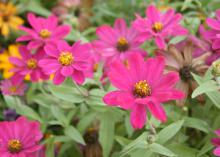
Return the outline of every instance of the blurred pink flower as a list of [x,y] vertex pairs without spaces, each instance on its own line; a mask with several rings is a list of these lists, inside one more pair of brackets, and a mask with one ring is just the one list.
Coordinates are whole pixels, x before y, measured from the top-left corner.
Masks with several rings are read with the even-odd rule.
[[20,117],[15,121],[11,122],[3,121],[5,122],[0,122],[0,140],[1,138],[0,145],[0,153],[2,157],[32,157],[36,156],[34,155],[33,154],[40,149],[42,147],[38,144],[41,138],[42,138],[42,134],[40,130],[40,126],[39,122],[33,121],[29,121],[24,117]]
[[43,58],[45,56],[45,52],[41,49],[40,49],[34,54],[32,54],[30,50],[28,50],[26,46],[21,46],[19,47],[19,51],[20,53],[22,58],[12,57],[9,58],[10,62],[16,66],[11,70],[11,71],[24,77],[27,75],[31,75],[30,76],[31,81],[35,82],[41,80],[39,79],[46,80],[49,78],[49,75],[47,75],[43,72],[41,67],[39,67],[39,60]]
[[89,44],[85,44],[81,45],[81,43],[77,42],[71,46],[69,46],[67,42],[63,41],[60,41],[55,44],[49,44],[45,47],[45,51],[48,56],[40,61],[39,64],[43,69],[46,74],[53,74],[55,73],[53,80],[54,84],[58,85],[62,83],[65,79],[67,77],[72,77],[72,81],[73,80],[79,84],[81,84],[84,82],[85,78],[84,72],[89,68],[89,64],[90,56],[89,51],[90,53],[90,48]]
[[170,9],[163,14],[162,13],[158,11],[156,7],[152,5],[150,5],[146,10],[146,18],[143,18],[138,15],[137,14],[137,18],[133,23],[133,27],[138,30],[139,34],[140,33],[139,37],[142,41],[147,40],[154,38],[157,46],[161,49],[165,49],[166,45],[165,39],[170,37],[171,36],[185,35],[188,33],[187,29],[183,28],[179,23],[182,18],[182,15],[178,13],[179,14],[175,14],[175,11],[172,9]]
[[6,95],[16,95],[20,96],[24,95],[24,91],[25,91],[27,87],[22,81],[23,79],[20,75],[20,78],[17,78],[17,76],[14,76],[10,79],[4,80],[0,82],[0,88],[3,94]]
[[118,89],[109,93],[105,95],[103,99],[106,104],[114,106],[119,106],[124,109],[131,110],[131,118],[130,116],[131,123],[134,128],[139,129],[143,127],[146,121],[146,109],[150,111],[157,119],[163,122],[167,121],[167,117],[161,103],[171,100],[181,99],[184,98],[184,93],[173,88],[179,79],[178,73],[174,72],[168,73],[163,75],[165,64],[163,57],[149,58],[145,61],[143,57],[139,54],[135,53],[130,55],[129,54],[127,66],[118,60],[113,62],[109,70],[108,75],[111,82]]
[[114,24],[113,28],[107,25],[104,25],[97,28],[96,33],[99,39],[93,42],[93,45],[98,52],[109,61],[116,58],[125,59],[128,54],[136,52],[146,54],[146,52],[140,48],[141,43],[137,38],[138,33],[131,27],[132,28],[127,28],[126,23],[123,19],[117,19]]
[[30,24],[32,28],[28,28],[23,26],[20,26],[20,29],[26,32],[28,34],[22,36],[17,39],[18,42],[23,41],[29,41],[28,46],[27,44],[28,49],[36,49],[41,47],[51,42],[52,41],[58,41],[64,38],[70,31],[70,27],[66,25],[64,25],[58,26],[58,18],[52,15],[47,18],[37,17],[34,14],[30,13],[28,15],[28,21]]
[[211,29],[203,33],[205,34],[203,34],[205,38],[206,39],[212,42],[212,48],[215,49],[220,49],[220,9],[216,11],[216,15],[217,19],[209,18],[206,19],[206,22]]
[[218,148],[215,148],[213,152],[214,154],[215,155],[220,157],[220,129],[218,130],[215,131],[215,132],[218,137],[219,138],[213,138],[211,141],[213,145],[217,147]]

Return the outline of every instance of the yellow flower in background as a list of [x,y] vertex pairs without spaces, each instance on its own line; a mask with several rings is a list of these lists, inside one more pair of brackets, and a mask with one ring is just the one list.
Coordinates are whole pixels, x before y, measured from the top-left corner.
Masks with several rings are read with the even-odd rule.
[[4,36],[8,36],[10,31],[10,28],[16,30],[17,30],[19,26],[23,24],[24,20],[17,16],[16,17],[17,10],[16,6],[15,6],[11,3],[6,3],[0,2],[0,24],[1,34]]
[[20,57],[19,51],[18,49],[18,45],[16,44],[11,44],[13,45],[9,45],[8,49],[6,50],[1,54],[0,55],[0,71],[4,72],[2,74],[3,78],[8,79],[6,78],[10,78],[13,74],[13,73],[9,71],[14,67],[13,64],[12,65],[9,61],[9,57],[13,56],[14,57]]

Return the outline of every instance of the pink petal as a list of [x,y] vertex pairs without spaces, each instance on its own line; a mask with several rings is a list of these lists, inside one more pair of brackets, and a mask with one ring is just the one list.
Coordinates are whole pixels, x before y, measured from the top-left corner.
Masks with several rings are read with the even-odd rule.
[[37,31],[40,31],[40,27],[36,17],[33,13],[28,13],[27,17],[28,19],[28,21],[33,28]]
[[86,62],[80,61],[78,61],[74,63],[73,66],[75,69],[79,70],[84,71],[89,68],[89,64]]
[[32,57],[31,53],[27,48],[26,46],[20,46],[19,49],[19,51],[23,59],[27,60],[31,58]]
[[72,75],[72,78],[76,83],[81,84],[85,81],[85,77],[83,73],[83,72],[76,70],[75,69]]
[[28,41],[32,39],[33,37],[29,35],[25,35],[18,37],[16,40],[16,42]]
[[60,70],[56,72],[53,79],[53,83],[56,85],[60,85],[65,79],[66,78],[62,75]]
[[212,28],[216,30],[220,30],[220,22],[216,20],[211,18],[207,18],[206,21],[208,25]]
[[144,128],[142,127],[145,125],[147,117],[146,116],[146,109],[144,105],[139,104],[135,104],[131,112],[130,120],[133,127],[133,128],[138,129]]
[[42,41],[38,40],[33,40],[35,41],[30,41],[27,46],[29,50],[30,49],[37,49],[43,45]]
[[163,37],[158,36],[156,38],[155,36],[155,41],[157,46],[161,49],[164,49],[166,46],[164,39],[161,38]]
[[110,66],[110,69],[108,75],[111,82],[114,86],[120,89],[127,91],[127,90],[131,90],[132,87],[133,89],[133,83],[131,79],[130,74],[126,68],[122,63],[118,61],[114,61]]
[[52,35],[52,37],[57,38],[62,38],[69,34],[71,29],[69,26],[65,25],[61,26],[60,26],[56,28]]
[[52,15],[48,17],[46,23],[45,27],[49,29],[49,30],[53,30],[56,29],[54,30],[58,29],[56,27],[58,23],[58,20],[56,16]]
[[220,139],[218,138],[212,138],[211,140],[212,144],[216,146],[220,146]]
[[10,57],[9,60],[10,62],[16,65],[21,67],[25,65],[25,63],[20,59],[16,57]]
[[51,44],[47,44],[44,48],[45,51],[47,55],[51,56],[56,58],[59,57],[60,52],[58,50],[56,46],[56,45]]
[[174,90],[167,90],[163,91],[157,91],[153,92],[152,96],[158,99],[156,100],[159,102],[164,102],[172,100],[177,100],[182,99],[186,96],[185,95],[182,91]]
[[220,156],[220,147],[216,147],[218,148],[214,149],[213,153],[215,154],[213,155]]
[[96,31],[96,33],[99,38],[99,39],[103,40],[103,41],[108,43],[109,44],[113,44],[115,43],[117,39],[117,35],[114,29],[113,30],[110,26],[104,25],[99,27],[98,27]]
[[220,47],[220,39],[215,40],[212,44],[212,48],[215,49],[219,49]]
[[71,66],[64,66],[63,68],[62,66],[61,73],[61,74],[65,76],[66,77],[67,77],[73,74],[73,67]]
[[126,35],[127,31],[127,28],[125,20],[121,18],[120,18],[116,19],[116,20],[114,24],[114,25],[115,30],[119,31],[117,32],[123,35]]
[[160,14],[156,7],[153,5],[151,5],[147,8],[146,13],[147,17],[153,22],[157,22],[160,21]]
[[119,106],[123,108],[124,109],[131,109],[134,104],[134,100],[133,96],[129,93],[121,91],[115,91],[111,92],[105,95],[103,99],[104,102],[109,105],[115,106]]
[[220,9],[216,11],[216,15],[218,20],[220,21]]
[[61,52],[70,51],[71,49],[71,48],[67,42],[63,40],[64,41],[59,41],[57,44],[58,51]]

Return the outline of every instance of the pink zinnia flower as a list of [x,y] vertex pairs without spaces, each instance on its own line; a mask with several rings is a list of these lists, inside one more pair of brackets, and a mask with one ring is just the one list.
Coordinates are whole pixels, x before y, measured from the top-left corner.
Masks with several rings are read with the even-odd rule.
[[37,122],[28,121],[25,117],[21,117],[16,120],[17,121],[10,122],[4,121],[6,122],[0,122],[0,140],[1,138],[0,145],[0,153],[2,157],[35,157],[34,153],[40,149],[42,147],[38,144],[42,136],[40,129],[40,124]]
[[175,89],[174,88],[179,79],[178,73],[174,72],[163,74],[164,70],[165,63],[163,57],[150,58],[145,61],[143,57],[138,54],[133,54],[128,57],[128,61],[127,65],[124,65],[123,62],[118,61],[114,61],[110,67],[108,75],[111,82],[118,89],[105,95],[104,99],[103,99],[106,104],[115,106],[119,106],[124,109],[131,110],[131,116],[130,120],[133,127],[139,129],[143,127],[145,123],[146,119],[146,110],[150,111],[157,119],[163,122],[167,121],[167,117],[161,103],[171,100],[181,99],[184,98],[184,94],[182,92]]
[[0,88],[3,94],[6,95],[16,95],[20,96],[24,95],[24,91],[25,91],[27,87],[22,81],[22,79],[13,76],[12,78],[5,80],[1,81],[0,84]]
[[34,54],[30,53],[32,52],[28,50],[26,46],[20,46],[19,49],[20,55],[21,53],[21,58],[13,57],[11,57],[9,58],[10,62],[14,64],[16,66],[11,71],[24,77],[27,75],[31,75],[30,76],[31,81],[35,82],[41,79],[44,80],[46,80],[50,77],[43,72],[41,67],[39,67],[38,63],[40,59],[41,59],[45,56],[45,52],[41,49],[40,49]]
[[212,43],[212,48],[215,49],[220,49],[220,9],[216,11],[216,13],[217,19],[209,18],[206,19],[206,22],[211,29],[206,32],[203,33],[205,34],[203,34],[206,39],[211,41]]
[[138,52],[145,54],[147,53],[143,50],[138,47],[143,43],[138,40],[138,35],[137,31],[133,28],[127,28],[126,23],[123,19],[117,19],[114,24],[113,28],[107,25],[99,26],[101,27],[97,28],[96,33],[99,39],[93,42],[93,44],[97,52],[99,52],[103,57],[107,57],[109,61],[109,59],[117,58],[124,59],[127,55],[131,53]]
[[57,41],[63,39],[70,31],[70,27],[66,25],[58,26],[58,18],[52,15],[47,18],[37,17],[34,14],[30,13],[28,15],[28,20],[33,29],[22,26],[19,28],[29,34],[25,35],[24,35],[18,38],[17,41],[30,41],[27,46],[29,50],[30,49],[36,49],[43,46],[48,43],[52,41]]
[[163,14],[157,10],[155,6],[151,5],[146,9],[146,14],[147,18],[143,18],[138,15],[137,14],[137,19],[135,20],[133,24],[134,28],[136,28],[140,34],[139,37],[142,40],[148,40],[152,38],[154,38],[157,46],[162,49],[164,49],[166,45],[165,39],[170,37],[171,36],[186,35],[188,31],[179,24],[180,20],[182,19],[182,15],[180,14],[175,14],[175,11],[172,9],[170,9]]
[[56,44],[50,44],[46,46],[45,47],[45,51],[48,56],[47,58],[43,59],[39,62],[40,66],[42,67],[45,73],[49,74],[53,74],[55,73],[53,80],[54,84],[58,85],[62,83],[65,79],[66,77],[70,77],[79,84],[83,83],[85,79],[84,72],[85,71],[89,68],[89,56],[90,48],[89,44],[87,44],[81,45],[80,42],[77,42],[71,46],[70,46],[64,41],[60,41]]
[[215,148],[213,152],[214,154],[215,155],[220,157],[220,129],[218,130],[215,131],[215,132],[218,137],[219,138],[214,138],[211,140],[212,144],[216,146],[218,148]]

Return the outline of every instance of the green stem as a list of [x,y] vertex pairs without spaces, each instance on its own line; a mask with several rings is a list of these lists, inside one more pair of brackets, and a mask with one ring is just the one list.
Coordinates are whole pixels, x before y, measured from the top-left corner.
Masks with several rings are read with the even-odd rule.
[[76,85],[78,84],[74,82],[74,84],[79,93],[85,97],[88,97],[88,93],[82,91],[78,85]]

